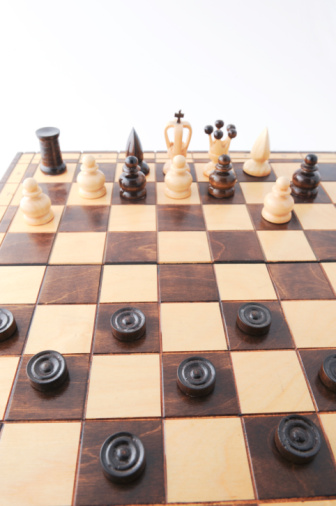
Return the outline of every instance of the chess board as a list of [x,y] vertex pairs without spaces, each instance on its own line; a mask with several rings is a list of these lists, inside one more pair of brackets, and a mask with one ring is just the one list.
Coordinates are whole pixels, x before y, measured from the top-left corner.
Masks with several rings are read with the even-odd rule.
[[[39,170],[40,154],[18,153],[0,184],[0,305],[14,314],[18,329],[13,337],[0,343],[0,505],[77,506],[180,503],[281,504],[336,504],[336,396],[319,381],[318,371],[325,357],[336,350],[336,153],[318,153],[322,180],[316,200],[307,202],[296,199],[292,220],[286,225],[272,225],[261,218],[262,201],[280,175],[289,176],[299,168],[305,153],[271,153],[271,175],[256,179],[241,170],[248,153],[230,153],[238,181],[233,198],[218,200],[208,195],[203,169],[208,159],[207,153],[194,152],[187,155],[193,178],[191,197],[174,201],[165,196],[162,170],[167,154],[150,152],[143,154],[150,167],[146,200],[131,202],[120,199],[118,181],[125,154],[115,152],[93,153],[106,177],[107,195],[94,201],[80,198],[76,181],[82,153],[62,153],[68,170],[60,176],[47,176]],[[129,431],[140,438],[146,451],[146,469],[141,477],[129,485],[112,484],[103,474],[99,458],[100,449],[107,436],[120,431]],[[304,465],[290,463],[277,452],[273,437],[281,417],[294,413],[306,416],[318,426],[322,439],[321,449],[312,462]],[[71,380],[55,394],[44,394],[32,388],[26,374],[27,361],[42,350],[56,350],[65,356]],[[194,398],[183,395],[176,383],[177,366],[186,358],[194,355],[208,358],[216,368],[216,386],[209,396]],[[23,180],[32,175],[51,199],[55,217],[50,223],[39,227],[26,226],[19,208]],[[132,305],[141,309],[146,316],[146,337],[128,344],[117,340],[111,335],[110,316],[119,308]],[[271,330],[261,338],[245,334],[236,326],[237,310],[243,302],[262,302],[272,313]]]

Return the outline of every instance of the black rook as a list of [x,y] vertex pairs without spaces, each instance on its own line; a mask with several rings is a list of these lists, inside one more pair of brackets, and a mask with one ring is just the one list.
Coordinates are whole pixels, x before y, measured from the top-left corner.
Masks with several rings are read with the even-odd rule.
[[39,139],[40,143],[41,157],[41,162],[40,167],[43,172],[50,175],[62,174],[66,170],[66,166],[62,159],[58,138],[60,134],[60,130],[54,127],[44,127],[36,131],[36,134]]

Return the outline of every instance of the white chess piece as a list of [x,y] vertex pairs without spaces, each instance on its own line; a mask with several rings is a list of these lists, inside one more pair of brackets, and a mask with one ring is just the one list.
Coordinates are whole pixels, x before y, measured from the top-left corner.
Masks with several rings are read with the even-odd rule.
[[259,177],[263,177],[269,175],[271,171],[271,167],[269,163],[270,151],[270,145],[268,129],[266,127],[261,133],[255,142],[252,148],[251,153],[251,159],[247,160],[244,164],[243,168],[244,172],[252,176]]
[[[174,115],[178,119],[168,122],[165,128],[164,133],[167,149],[169,160],[165,164],[163,169],[163,173],[166,174],[171,167],[173,158],[178,155],[183,155],[185,158],[187,155],[187,151],[190,143],[192,132],[192,128],[189,122],[180,120],[185,116],[180,111]],[[174,140],[170,141],[168,134],[169,129],[174,129]],[[184,131],[187,131],[187,137],[184,142],[183,138]],[[186,166],[187,170],[191,170],[190,169],[187,163]]]
[[77,177],[77,182],[79,185],[79,192],[80,196],[86,199],[96,199],[101,197],[106,194],[105,180],[105,176],[102,171],[100,171],[97,163],[92,155],[85,155],[83,158],[83,162],[81,166],[81,171]]
[[165,177],[165,194],[169,197],[175,199],[181,199],[189,197],[191,195],[191,191],[192,177],[186,166],[186,159],[183,155],[178,155],[173,158],[172,164],[170,169],[167,173]]
[[36,226],[45,224],[49,222],[53,219],[54,215],[51,209],[51,202],[49,196],[44,194],[34,178],[26,178],[23,183],[23,196],[20,202],[20,207],[23,212],[23,216],[26,223],[30,225]]
[[292,215],[292,211],[294,207],[294,200],[291,195],[290,182],[286,177],[279,177],[273,187],[271,192],[267,194],[264,200],[264,207],[261,214],[264,219],[272,223],[279,224],[286,223],[290,221]]

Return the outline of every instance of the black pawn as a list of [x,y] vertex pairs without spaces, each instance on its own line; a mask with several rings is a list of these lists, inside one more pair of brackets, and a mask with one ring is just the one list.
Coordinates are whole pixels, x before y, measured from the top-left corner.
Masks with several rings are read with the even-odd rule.
[[208,191],[211,196],[218,198],[227,198],[233,196],[234,192],[234,188],[236,181],[236,176],[233,171],[230,157],[227,155],[221,155],[218,160],[215,170],[210,174],[209,179],[209,186]]
[[40,167],[41,171],[47,174],[52,175],[56,175],[61,174],[66,171],[66,166],[64,162],[63,162],[58,139],[60,134],[60,130],[56,128],[52,127],[46,127],[37,130],[36,134],[40,141],[41,159]]
[[292,180],[292,193],[296,196],[303,198],[315,198],[318,192],[318,186],[320,182],[321,178],[318,168],[317,161],[318,163],[318,157],[314,154],[308,154],[305,158],[303,163],[301,164],[301,168],[296,171],[293,175]]
[[146,175],[148,175],[150,171],[148,164],[143,160],[143,152],[141,142],[137,133],[133,127],[128,139],[126,149],[126,156],[135,156],[138,160],[138,164],[142,172]]
[[128,156],[125,161],[123,168],[123,172],[119,178],[120,192],[120,197],[131,200],[139,200],[145,198],[146,194],[146,178],[144,174],[140,169],[137,158],[134,156]]

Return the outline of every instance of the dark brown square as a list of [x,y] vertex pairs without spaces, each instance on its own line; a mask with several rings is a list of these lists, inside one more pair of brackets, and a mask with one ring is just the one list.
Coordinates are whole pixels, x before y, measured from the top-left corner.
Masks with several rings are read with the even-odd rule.
[[39,185],[44,193],[46,193],[50,197],[52,205],[65,205],[70,191],[71,185],[70,183],[39,183]]
[[181,362],[192,355],[182,354],[163,354],[163,361],[164,399],[164,409],[165,417],[181,417],[220,416],[240,414],[230,357],[228,352],[218,352],[216,353],[201,353],[200,356],[211,361],[216,370],[216,381],[214,391],[208,395],[203,397],[191,397],[183,393],[179,388],[176,381],[178,367]]
[[123,263],[156,263],[157,259],[157,236],[156,232],[109,232],[107,235],[107,239],[105,263]]
[[38,167],[38,163],[30,163],[24,175],[24,178],[33,177],[34,177],[35,174]]
[[319,171],[321,175],[322,181],[336,181],[336,163],[318,163],[319,169]]
[[120,196],[120,187],[117,181],[113,186],[112,200],[112,204],[115,205],[156,205],[156,183],[152,182],[147,182],[146,187],[147,192],[145,198],[138,200],[133,200],[125,199]]
[[248,174],[243,171],[243,167],[244,163],[240,162],[238,163],[234,163],[234,168],[237,178],[238,182],[265,182],[263,181],[272,182],[277,180],[276,176],[273,170],[272,168],[271,171],[269,175],[261,177],[258,177],[252,176]]
[[280,303],[276,301],[258,301],[269,309],[271,313],[272,321],[270,329],[268,333],[262,336],[252,336],[241,331],[236,323],[238,310],[241,305],[248,301],[243,302],[222,302],[227,334],[229,341],[230,349],[232,350],[289,349],[295,347],[287,324],[281,309]]
[[158,269],[159,274],[160,296],[162,302],[178,302],[211,301],[218,301],[218,293],[216,281],[212,265],[188,264],[182,265],[160,265]]
[[[131,420],[127,419],[115,421],[85,421],[81,458],[79,465],[79,476],[75,504],[79,506],[97,506],[135,504],[159,504],[165,501],[163,458],[163,445],[162,422],[157,420]],[[132,483],[125,485],[114,484],[103,475],[99,457],[101,446],[110,435],[122,431],[129,432],[139,437],[145,448],[146,466],[143,474]]]
[[310,349],[304,350],[300,349],[300,354],[311,389],[313,392],[319,411],[336,411],[336,393],[328,389],[322,382],[319,377],[319,371],[323,362],[328,355],[334,355],[336,351],[335,349]]
[[144,337],[132,342],[123,342],[113,337],[111,327],[110,320],[113,313],[126,306],[124,304],[101,304],[99,305],[95,335],[94,353],[100,353],[104,354],[113,353],[146,353],[151,352],[156,353],[160,352],[159,323],[159,314],[158,305],[154,303],[128,303],[127,307],[135,307],[141,310],[144,314],[146,318],[146,332]]
[[158,231],[201,231],[205,230],[205,224],[201,205],[157,205],[158,213]]
[[279,454],[274,442],[274,434],[282,416],[262,416],[244,417],[245,424],[257,491],[259,499],[301,498],[336,495],[336,472],[332,458],[317,416],[313,415],[304,415],[315,423],[320,430],[322,442],[321,449],[312,462],[304,465],[294,464],[286,460]]
[[27,335],[34,308],[34,305],[7,305],[3,307],[11,312],[16,322],[17,328],[16,332],[12,336],[6,340],[0,342],[0,355],[21,355],[23,348]]
[[292,212],[292,216],[291,220],[287,223],[283,224],[274,224],[269,222],[262,217],[261,213],[263,208],[263,204],[248,204],[247,208],[251,217],[253,224],[256,230],[302,230],[302,227],[294,211]]
[[6,233],[8,229],[17,210],[17,206],[9,206],[5,212],[3,216],[0,221],[0,233]]
[[256,234],[254,231],[210,231],[209,236],[213,260],[216,262],[263,262],[265,259]]
[[9,264],[47,264],[55,234],[51,233],[8,233],[5,237],[0,247],[0,264],[8,265]]
[[39,304],[93,304],[97,302],[101,266],[85,265],[81,266],[49,266],[46,271],[39,300]]
[[164,172],[163,174],[164,163],[155,163],[155,167],[156,179],[157,182],[164,182],[165,176]]
[[245,199],[243,193],[239,184],[237,182],[235,185],[235,189],[233,197],[219,199],[214,197],[210,195],[208,191],[209,183],[205,182],[199,182],[198,185],[202,204],[219,205],[245,204]]
[[335,297],[327,279],[326,278],[320,265],[316,263],[287,263],[285,264],[269,264],[268,269],[277,289],[280,298],[284,300],[289,299],[334,299]]
[[104,232],[107,230],[110,206],[89,206],[68,206],[66,207],[61,220],[59,230],[62,232]]
[[116,167],[116,163],[99,163],[99,160],[97,160],[98,165],[100,170],[104,173],[106,182],[114,182],[115,178]]
[[332,231],[330,230],[326,231],[318,230],[306,230],[305,233],[312,248],[319,262],[320,261],[336,261],[336,231]]
[[89,365],[89,355],[66,355],[65,357],[69,372],[69,380],[56,391],[48,393],[40,392],[32,387],[26,373],[26,367],[28,362],[32,355],[27,355],[23,357],[14,391],[11,398],[9,413],[6,418],[9,420],[64,420],[81,419],[83,415]]

